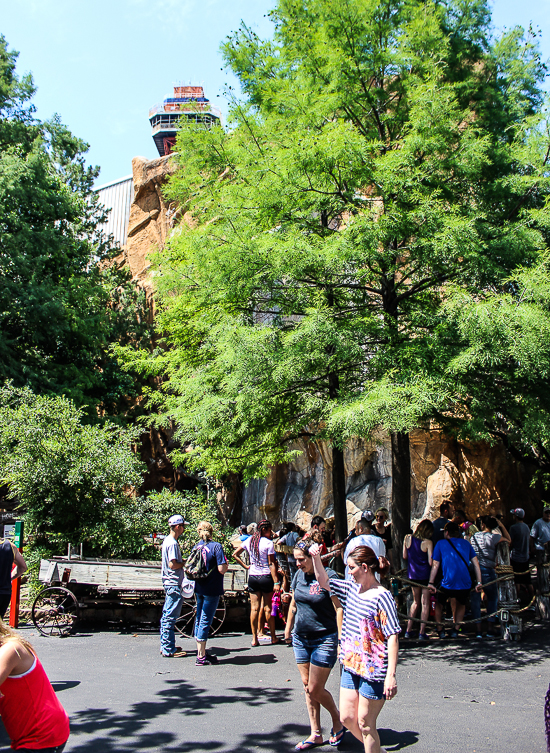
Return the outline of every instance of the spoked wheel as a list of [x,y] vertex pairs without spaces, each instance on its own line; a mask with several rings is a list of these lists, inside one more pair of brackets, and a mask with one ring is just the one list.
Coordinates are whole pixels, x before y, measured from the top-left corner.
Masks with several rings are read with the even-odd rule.
[[[196,614],[196,600],[194,595],[189,599],[184,599],[180,616],[176,622],[176,629],[182,636],[190,638],[193,637],[194,625]],[[226,605],[224,597],[220,595],[219,603],[213,618],[209,635],[215,635],[221,628],[225,619],[226,613]]]
[[33,603],[32,612],[32,619],[36,628],[45,636],[66,636],[72,631],[78,616],[78,603],[74,594],[69,590],[63,587],[48,587],[41,591]]

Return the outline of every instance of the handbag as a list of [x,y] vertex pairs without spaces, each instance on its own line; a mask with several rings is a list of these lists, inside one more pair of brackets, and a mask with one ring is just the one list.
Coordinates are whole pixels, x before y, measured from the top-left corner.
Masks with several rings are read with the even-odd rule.
[[477,582],[470,568],[470,565],[463,556],[453,543],[451,538],[447,539],[447,540],[453,549],[458,555],[465,565],[467,567],[471,582],[470,588],[474,588],[476,586]]

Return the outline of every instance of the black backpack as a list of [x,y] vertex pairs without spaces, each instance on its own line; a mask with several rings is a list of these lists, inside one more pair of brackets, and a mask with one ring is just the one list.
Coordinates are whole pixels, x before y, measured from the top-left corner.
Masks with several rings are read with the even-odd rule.
[[201,580],[206,579],[213,571],[213,567],[209,570],[207,566],[208,547],[203,543],[202,545],[197,545],[186,560],[184,567],[184,571],[188,579],[193,580]]

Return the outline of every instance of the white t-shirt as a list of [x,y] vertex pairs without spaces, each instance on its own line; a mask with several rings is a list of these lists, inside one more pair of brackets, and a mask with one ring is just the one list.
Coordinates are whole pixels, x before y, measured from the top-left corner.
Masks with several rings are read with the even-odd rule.
[[[350,580],[351,578],[347,562],[348,557],[358,546],[366,546],[372,549],[377,557],[384,556],[386,555],[386,547],[384,542],[380,537],[369,534],[362,534],[351,539],[346,547],[344,554],[345,572],[345,579]],[[376,572],[375,576],[380,582],[380,574]]]
[[250,562],[249,575],[256,576],[266,575],[270,574],[268,555],[275,555],[275,550],[273,541],[263,536],[259,540],[259,559],[254,556],[251,551],[250,546],[253,537],[248,538],[247,540],[243,542],[243,546],[249,553]]

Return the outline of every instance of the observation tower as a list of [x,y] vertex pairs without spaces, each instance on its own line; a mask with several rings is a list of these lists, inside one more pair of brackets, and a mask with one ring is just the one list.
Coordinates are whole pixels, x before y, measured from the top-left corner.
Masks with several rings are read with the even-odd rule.
[[160,156],[170,155],[175,146],[177,129],[180,119],[184,118],[197,123],[203,123],[207,128],[220,121],[221,113],[219,109],[210,104],[209,100],[205,98],[203,87],[199,86],[175,86],[173,97],[166,98],[163,102],[154,106],[149,112],[149,118],[152,129],[152,135]]

